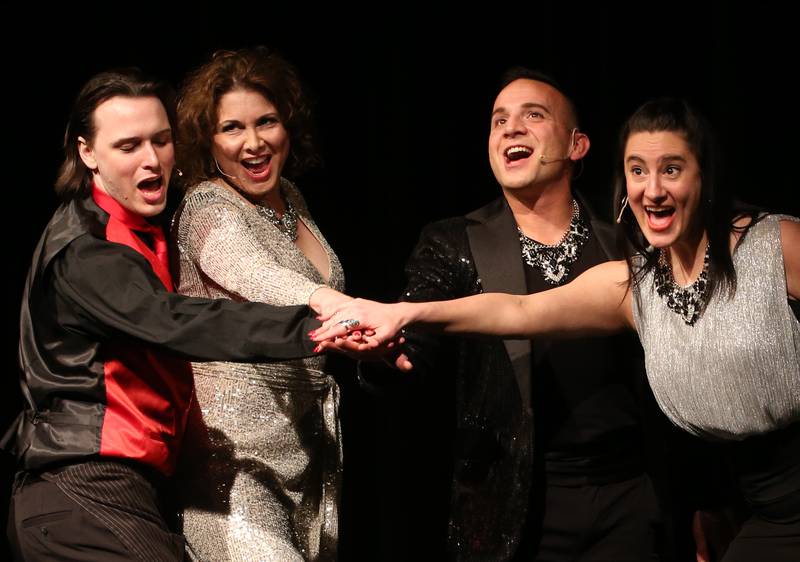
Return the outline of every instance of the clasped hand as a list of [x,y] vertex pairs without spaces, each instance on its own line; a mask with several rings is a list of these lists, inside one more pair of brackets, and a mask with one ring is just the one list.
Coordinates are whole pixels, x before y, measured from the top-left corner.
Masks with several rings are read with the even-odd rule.
[[409,371],[414,367],[401,349],[404,339],[400,334],[403,325],[396,305],[380,303],[363,299],[354,299],[338,304],[333,310],[327,311],[317,317],[323,322],[322,326],[310,334],[313,340],[320,343],[315,350],[320,352],[326,350],[339,352],[360,360],[382,360],[403,371]]

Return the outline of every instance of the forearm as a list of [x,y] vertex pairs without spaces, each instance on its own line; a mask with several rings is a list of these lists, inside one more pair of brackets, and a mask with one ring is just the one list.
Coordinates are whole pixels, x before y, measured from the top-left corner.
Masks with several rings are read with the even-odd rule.
[[527,322],[523,298],[517,295],[489,293],[466,297],[454,300],[417,303],[405,302],[389,306],[395,306],[401,322],[404,326],[424,327],[429,330],[458,334],[476,334],[509,338],[528,338],[531,328]]
[[528,338],[546,334],[552,337],[574,337],[583,335],[613,333],[632,326],[630,295],[625,282],[626,273],[624,261],[598,266],[586,272],[570,284],[532,295],[482,294],[457,299],[426,302],[404,302],[387,305],[358,300],[346,304],[316,332],[315,337],[318,341],[342,335],[347,330],[339,321],[346,319],[358,320],[360,328],[375,330],[377,343],[391,339],[403,327],[412,326],[445,333],[477,334],[507,338]]
[[141,256],[131,251],[106,244],[98,245],[91,243],[82,247],[79,241],[67,248],[64,256],[53,263],[48,293],[59,322],[64,328],[101,340],[129,337],[191,359],[253,361],[307,356],[313,352],[305,334],[317,324],[305,306],[276,307],[258,303],[240,303],[225,299],[212,300],[188,297],[168,292]]

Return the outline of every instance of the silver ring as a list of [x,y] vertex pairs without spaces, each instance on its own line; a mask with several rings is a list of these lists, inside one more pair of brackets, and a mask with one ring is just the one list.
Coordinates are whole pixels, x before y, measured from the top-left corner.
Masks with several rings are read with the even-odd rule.
[[344,319],[336,323],[339,325],[343,325],[348,331],[348,332],[354,329],[360,325],[360,321],[356,319]]

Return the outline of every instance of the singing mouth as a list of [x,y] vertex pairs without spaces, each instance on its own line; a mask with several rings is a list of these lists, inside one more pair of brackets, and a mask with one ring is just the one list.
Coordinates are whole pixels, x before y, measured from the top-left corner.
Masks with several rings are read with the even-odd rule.
[[665,218],[669,217],[675,213],[675,208],[668,206],[645,206],[645,211],[650,215],[652,215],[658,218]]
[[137,188],[146,191],[156,191],[162,187],[163,176],[159,175],[154,177],[148,178],[141,181],[137,183]]
[[516,145],[507,148],[504,152],[504,155],[507,161],[512,162],[527,158],[529,158],[533,153],[533,149],[529,147],[520,145]]
[[270,163],[272,156],[271,154],[267,154],[262,156],[254,158],[250,158],[241,160],[241,164],[249,171],[255,174],[263,173],[266,170]]

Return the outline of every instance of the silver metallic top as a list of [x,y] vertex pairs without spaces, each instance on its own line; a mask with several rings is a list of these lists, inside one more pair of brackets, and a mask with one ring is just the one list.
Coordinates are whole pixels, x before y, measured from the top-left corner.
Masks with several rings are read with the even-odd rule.
[[[295,244],[288,244],[278,229],[258,213],[256,207],[237,194],[214,182],[204,182],[190,188],[173,222],[173,234],[178,246],[180,262],[180,279],[175,281],[183,293],[210,298],[230,298],[236,300],[265,302],[276,305],[307,304],[313,290],[326,285],[323,277]],[[283,192],[297,211],[298,215],[322,246],[329,258],[329,283],[331,287],[343,286],[344,277],[340,263],[311,218],[302,196],[291,182],[281,178]],[[180,220],[181,216],[189,215],[192,220]]]
[[[296,360],[257,364],[215,362],[193,363],[197,397],[207,435],[202,439],[203,431],[189,432],[201,436],[199,447],[187,455],[193,468],[179,480],[185,491],[184,531],[189,559],[217,562],[263,560],[334,560],[336,556],[342,454],[338,413],[338,386],[324,370],[324,357],[317,356]],[[323,277],[297,246],[245,199],[215,182],[204,182],[189,190],[173,222],[173,233],[179,250],[180,270],[175,283],[181,293],[203,297],[266,302],[275,305],[306,304],[312,292],[325,283]],[[341,264],[315,225],[298,190],[289,182],[281,179],[283,193],[297,211],[298,217],[322,245],[330,263],[328,285],[342,291],[344,282]]]
[[800,325],[789,308],[780,234],[780,220],[799,221],[792,217],[770,215],[751,227],[732,257],[738,281],[735,294],[731,299],[716,293],[695,325],[687,325],[679,315],[674,313],[655,292],[652,271],[634,288],[633,309],[635,324],[645,352],[647,374],[655,396],[661,408],[676,425],[697,436],[718,440],[738,440],[780,428],[800,419]]

